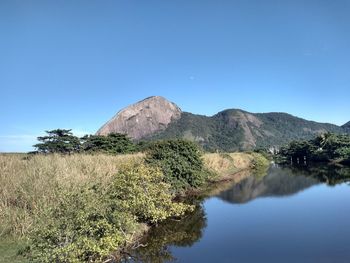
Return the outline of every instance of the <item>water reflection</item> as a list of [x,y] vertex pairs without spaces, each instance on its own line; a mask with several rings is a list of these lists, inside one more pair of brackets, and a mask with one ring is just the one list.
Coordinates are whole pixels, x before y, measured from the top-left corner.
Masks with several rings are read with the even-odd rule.
[[[228,187],[220,188],[225,190],[220,193],[213,191],[212,194],[227,202],[237,204],[247,203],[257,198],[266,197],[277,197],[290,196],[305,190],[315,185],[324,184],[333,185],[349,181],[350,177],[350,168],[327,166],[285,167],[273,166],[268,171],[266,175],[260,176],[246,176],[242,174],[239,181]],[[193,199],[192,202],[196,203],[197,209],[182,220],[170,220],[153,229],[149,234],[142,242],[147,247],[141,247],[131,252],[130,255],[123,260],[125,262],[154,262],[158,263],[176,261],[175,257],[172,253],[176,247],[192,247],[186,252],[188,257],[191,252],[196,258],[199,252],[196,249],[195,243],[202,244],[204,239],[207,242],[215,242],[217,239],[214,234],[221,226],[212,225],[207,228],[207,216],[204,208],[207,203],[200,199]],[[277,227],[283,222],[288,222],[288,218],[292,218],[296,215],[289,209],[294,207],[302,209],[302,205],[305,204],[305,200],[296,206],[292,206],[286,210],[292,213],[283,220],[279,221],[278,217],[270,218],[265,222],[274,222],[271,231],[272,235],[271,240],[278,239],[279,232],[273,233],[273,229]],[[239,229],[240,216],[244,217],[246,215],[241,211],[233,210],[232,214],[236,219],[235,223],[222,226],[229,231],[238,231],[233,227],[238,226]],[[218,244],[221,255],[229,254],[232,249],[224,244]],[[210,210],[211,212],[222,218],[225,212],[218,209]],[[251,236],[258,231],[262,231],[269,226],[265,224],[263,228],[258,228],[252,231]],[[299,227],[305,227],[305,231],[311,231],[312,229],[300,221]],[[202,239],[203,234],[205,229],[216,229],[210,234],[206,232],[206,236]],[[275,208],[267,204],[264,211]],[[239,232],[234,235],[225,237],[234,239],[235,236],[239,236]],[[246,219],[253,220],[256,216],[249,215]],[[176,254],[181,262],[184,255]],[[215,218],[215,215],[208,213],[209,218]],[[312,213],[322,213],[322,210],[316,210]],[[304,222],[314,222],[313,219],[309,219]],[[242,245],[242,240],[239,239],[237,244]],[[201,258],[202,262],[209,260],[206,258]],[[291,226],[298,221],[294,220],[290,225]],[[334,235],[339,238],[343,235]],[[276,207],[276,215],[279,211]],[[280,232],[285,230],[281,227]],[[324,214],[322,219],[326,220]],[[224,243],[226,239],[222,236]],[[211,220],[211,224],[216,221]],[[249,231],[245,234],[249,236]],[[293,238],[289,239],[292,243]],[[250,212],[254,213],[255,209]],[[319,204],[317,200],[315,204]],[[239,217],[237,213],[241,213]],[[312,239],[310,234],[308,237]],[[323,210],[327,208],[322,207]]]
[[350,181],[350,167],[337,165],[313,165],[311,166],[300,166],[302,167],[295,166],[291,166],[290,168],[293,172],[294,173],[302,173],[306,176],[312,177],[316,179],[320,182],[325,183],[329,185],[334,185]]
[[274,166],[269,169],[268,173],[264,176],[251,176],[234,185],[230,189],[219,194],[218,197],[225,201],[232,203],[245,203],[260,197],[292,195],[319,183],[319,180],[313,177],[304,175],[304,170],[297,171],[286,167],[282,167]]
[[170,219],[153,229],[145,239],[146,240],[140,241],[147,245],[131,252],[131,254],[124,258],[123,262],[147,262],[153,263],[170,262],[176,260],[171,253],[169,246],[191,247],[196,242],[201,239],[204,230],[206,226],[206,217],[202,205],[197,205],[195,211],[189,214],[183,220],[178,220]]

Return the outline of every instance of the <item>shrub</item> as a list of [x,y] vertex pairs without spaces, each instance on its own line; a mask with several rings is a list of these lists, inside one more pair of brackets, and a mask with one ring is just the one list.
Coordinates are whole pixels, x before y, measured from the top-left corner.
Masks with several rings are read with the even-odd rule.
[[250,154],[252,157],[252,159],[251,168],[256,169],[264,169],[268,168],[270,163],[268,159],[262,154],[260,153],[253,152]]
[[119,172],[117,177],[114,181],[111,189],[109,199],[114,200],[118,200],[118,205],[123,211],[127,211],[136,216],[139,222],[152,223],[156,223],[169,217],[174,216],[181,216],[190,207],[181,203],[176,203],[172,201],[173,197],[170,184],[164,182],[164,175],[158,167],[151,167],[143,164],[136,166],[127,166]]
[[55,207],[47,211],[46,215],[31,234],[28,257],[37,262],[90,262],[101,261],[107,257],[114,251],[132,242],[132,236],[137,230],[141,223],[155,223],[173,216],[180,216],[189,210],[193,210],[192,206],[173,202],[173,196],[170,192],[170,185],[164,182],[163,174],[159,169],[141,164],[130,164],[124,166],[112,180],[111,185],[102,187],[98,184],[83,187],[79,190],[73,191],[61,191],[61,199]]
[[169,140],[156,142],[150,146],[146,156],[146,162],[152,165],[160,167],[164,173],[166,182],[171,184],[176,191],[179,191],[187,189],[191,187],[198,187],[202,185],[207,177],[207,173],[204,169],[200,151],[198,147],[195,143],[185,140],[180,139],[176,140]]
[[108,203],[101,194],[100,189],[88,187],[83,189],[74,193],[62,192],[62,198],[55,208],[48,210],[45,218],[39,223],[31,234],[30,238],[29,257],[35,262],[90,262],[100,260],[104,257],[108,256],[110,252],[118,247],[125,242],[129,234],[136,229],[136,222],[130,213],[122,213],[116,209],[111,210]]

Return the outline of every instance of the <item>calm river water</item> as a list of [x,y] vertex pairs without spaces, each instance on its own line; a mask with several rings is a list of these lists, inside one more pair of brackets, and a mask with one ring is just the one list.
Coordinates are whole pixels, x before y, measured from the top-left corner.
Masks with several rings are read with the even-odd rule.
[[141,247],[133,251],[126,261],[137,262],[274,262],[282,263],[291,262],[350,262],[350,186],[345,178],[350,178],[350,170],[346,168],[337,168],[326,166],[300,169],[296,168],[272,166],[266,175],[248,175],[236,183],[226,186],[224,190],[212,196],[192,201],[198,205],[196,211],[181,221],[171,220],[154,229],[142,242],[147,247]]

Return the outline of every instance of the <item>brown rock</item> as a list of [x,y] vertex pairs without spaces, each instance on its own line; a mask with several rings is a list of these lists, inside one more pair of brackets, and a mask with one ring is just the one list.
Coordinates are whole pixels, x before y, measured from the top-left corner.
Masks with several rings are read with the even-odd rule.
[[111,133],[121,133],[126,134],[131,138],[137,140],[155,134],[155,133],[166,129],[170,122],[179,119],[181,116],[182,111],[177,105],[159,96],[153,96],[136,103],[121,110],[110,120],[99,129],[96,134],[99,135],[107,135]]

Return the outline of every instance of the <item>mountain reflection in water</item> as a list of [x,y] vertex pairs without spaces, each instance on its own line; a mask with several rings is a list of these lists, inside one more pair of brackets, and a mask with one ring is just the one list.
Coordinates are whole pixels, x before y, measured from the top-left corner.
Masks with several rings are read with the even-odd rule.
[[[193,201],[197,208],[193,213],[188,215],[182,220],[168,220],[151,230],[147,236],[140,242],[145,245],[132,251],[123,258],[123,262],[206,262],[232,262],[232,254],[237,258],[238,262],[257,262],[261,256],[270,257],[270,261],[259,261],[263,262],[280,262],[277,258],[277,253],[281,257],[290,256],[285,262],[315,262],[305,260],[305,258],[319,256],[328,256],[331,262],[348,262],[350,254],[339,245],[350,238],[350,232],[343,227],[341,232],[334,234],[335,228],[324,228],[323,224],[333,224],[341,226],[347,223],[350,219],[345,215],[350,208],[345,201],[350,194],[345,185],[333,190],[331,186],[350,181],[350,168],[345,168],[325,165],[321,166],[297,167],[280,167],[276,165],[270,167],[266,175],[258,176],[251,175],[228,187],[220,193],[215,192],[215,197],[209,197],[204,200],[200,198]],[[304,191],[316,185],[318,190],[296,199],[289,199],[296,194]],[[329,206],[319,206],[323,199],[327,200],[333,196],[338,196],[336,200],[345,200],[341,203],[329,203]],[[327,250],[319,244],[321,240],[316,237],[321,234],[334,239],[324,239]],[[345,214],[341,217],[332,217],[340,204]],[[259,209],[280,214],[281,218],[259,213]],[[274,197],[262,203],[251,202],[252,200],[265,197]],[[298,245],[299,249],[297,254],[293,252],[289,247]],[[307,206],[313,207],[312,213],[304,213]],[[272,201],[282,197],[291,197],[284,199],[283,203]],[[271,246],[280,246],[273,254],[270,250]],[[308,220],[301,221],[297,218],[301,216],[309,216]],[[226,205],[221,205],[217,202],[218,198],[225,201]],[[271,222],[263,227],[257,227],[263,222]],[[261,240],[271,240],[264,246]],[[253,249],[259,249],[252,253],[244,253]],[[297,230],[290,227],[297,223]],[[224,219],[228,217],[235,218],[228,221]],[[324,233],[320,232],[316,227],[320,227]],[[250,236],[255,238],[246,240],[244,239]],[[339,244],[333,247],[329,244]],[[283,242],[279,239],[282,234]],[[294,200],[292,204],[287,200]],[[322,214],[322,221],[318,220]],[[289,226],[284,228],[282,224]]]
[[310,176],[306,176],[299,170],[300,174],[295,175],[292,169],[286,168],[281,168],[277,166],[272,166],[264,177],[251,176],[234,185],[229,189],[219,194],[218,197],[225,201],[232,203],[245,203],[259,197],[280,196],[292,195],[312,186],[320,183],[320,181]]

